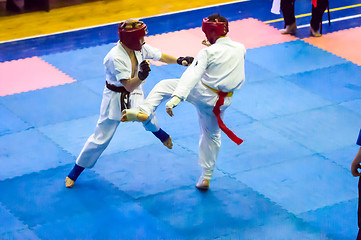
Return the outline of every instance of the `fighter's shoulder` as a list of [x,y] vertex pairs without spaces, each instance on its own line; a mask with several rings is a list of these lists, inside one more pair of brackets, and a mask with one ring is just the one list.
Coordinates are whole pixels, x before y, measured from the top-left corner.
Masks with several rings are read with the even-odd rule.
[[129,64],[126,59],[128,58],[126,57],[122,51],[117,51],[119,50],[112,49],[105,57],[103,61],[103,62],[105,65],[116,66],[123,66]]
[[127,57],[127,53],[126,52],[121,46],[117,45],[115,46],[111,49],[107,55],[109,57],[115,59],[123,59],[121,58]]
[[147,50],[147,51],[156,49],[158,49],[154,47],[147,43],[144,43],[142,47],[142,50]]
[[196,59],[207,59],[207,57],[214,51],[210,48],[213,46],[209,46],[209,47],[204,48],[199,51],[196,57]]
[[235,44],[233,45],[239,48],[245,49],[245,48],[244,44],[243,44],[239,42],[235,41],[232,40],[232,44]]

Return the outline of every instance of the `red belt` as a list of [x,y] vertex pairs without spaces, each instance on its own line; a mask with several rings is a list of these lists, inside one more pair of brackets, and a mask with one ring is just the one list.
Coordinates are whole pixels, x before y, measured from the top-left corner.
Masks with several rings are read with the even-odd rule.
[[312,3],[314,7],[317,7],[317,0],[311,0]]
[[221,130],[233,141],[238,145],[240,145],[243,141],[243,140],[236,136],[230,129],[226,127],[221,118],[220,113],[220,107],[224,104],[224,100],[227,95],[229,95],[229,93],[216,90],[219,97],[213,109],[213,113],[214,113],[217,119],[218,124]]

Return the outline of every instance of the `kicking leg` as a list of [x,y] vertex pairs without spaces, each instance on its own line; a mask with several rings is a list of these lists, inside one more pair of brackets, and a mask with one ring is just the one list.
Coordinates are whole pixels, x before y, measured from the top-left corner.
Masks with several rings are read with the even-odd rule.
[[121,122],[131,121],[138,121],[142,122],[147,121],[149,116],[154,113],[158,106],[165,100],[171,97],[173,92],[178,85],[179,79],[166,79],[168,80],[163,80],[156,84],[147,97],[141,104],[134,109],[129,109],[123,110],[122,115]]
[[165,100],[169,98],[175,89],[178,83],[179,79],[168,79],[160,82],[154,87],[145,100],[138,97],[134,96],[131,103],[133,109],[127,109],[122,111],[121,122],[133,121],[137,121],[142,122],[146,130],[152,132],[167,148],[172,149],[173,144],[170,136],[164,131],[160,128],[157,120],[155,115],[155,111],[158,106]]

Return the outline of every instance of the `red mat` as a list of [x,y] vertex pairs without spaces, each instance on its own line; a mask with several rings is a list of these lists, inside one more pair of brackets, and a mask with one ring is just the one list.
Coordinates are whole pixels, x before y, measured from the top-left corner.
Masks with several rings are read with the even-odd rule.
[[[145,41],[152,46],[160,49],[163,53],[172,55],[176,57],[183,56],[196,56],[199,51],[205,46],[201,44],[202,41],[205,37],[203,33],[200,28],[193,28],[195,29],[184,30],[173,32],[152,36],[146,37]],[[162,65],[162,63],[156,62],[152,62],[152,64],[157,65]]]
[[[240,42],[244,44],[246,48],[255,48],[275,44],[296,40],[299,39],[293,36],[280,34],[278,29],[252,18],[245,19],[231,22],[229,24],[230,31],[228,35],[232,40]],[[163,53],[174,55],[176,57],[185,55],[196,56],[200,49],[204,47],[201,43],[205,36],[200,27],[195,29],[184,30],[152,36],[146,37],[146,42],[155,47],[161,49]],[[162,65],[159,63],[152,63],[156,65]]]
[[61,85],[74,82],[75,80],[73,79],[38,57],[33,57],[31,58],[23,59],[0,63],[0,96],[12,95],[12,94],[24,92],[55,86]]
[[326,34],[319,38],[315,38],[311,37],[311,38],[304,39],[304,41],[322,49],[325,50],[352,62],[360,66],[361,66],[361,27],[354,28]]
[[243,43],[247,49],[256,48],[264,46],[297,40],[299,38],[289,35],[284,35],[280,34],[279,30],[258,20],[251,18],[242,20],[234,21],[229,24],[230,31],[228,35],[231,39]]

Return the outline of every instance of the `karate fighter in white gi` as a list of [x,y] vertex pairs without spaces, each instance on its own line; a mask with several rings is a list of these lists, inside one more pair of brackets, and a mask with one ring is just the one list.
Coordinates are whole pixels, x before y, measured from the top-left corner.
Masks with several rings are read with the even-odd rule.
[[185,100],[193,104],[197,109],[200,127],[199,154],[199,164],[203,169],[202,174],[195,186],[200,190],[208,190],[210,181],[215,167],[217,157],[221,144],[221,129],[234,141],[239,145],[243,140],[234,135],[224,124],[221,118],[224,114],[225,109],[231,104],[231,97],[234,91],[240,88],[245,81],[244,60],[246,52],[244,45],[233,41],[226,36],[228,29],[228,23],[227,19],[216,14],[203,19],[202,29],[206,36],[207,40],[202,41],[208,47],[201,50],[193,62],[182,75],[180,79],[169,79],[159,82],[152,90],[144,102],[137,109],[123,110],[121,121],[147,121],[154,113],[159,104],[166,99],[171,98],[166,104],[166,110],[169,115],[173,116],[173,108],[177,106],[180,102]]
[[[104,59],[105,70],[106,74],[106,85],[104,89],[100,112],[100,116],[98,120],[94,134],[89,137],[77,159],[74,167],[65,180],[66,187],[72,188],[76,180],[84,168],[92,168],[95,164],[102,153],[106,148],[110,142],[120,122],[122,109],[137,108],[144,100],[144,94],[142,86],[150,71],[150,66],[146,59],[150,59],[170,64],[178,64],[186,66],[190,65],[193,60],[193,57],[181,57],[177,58],[163,53],[158,49],[152,47],[145,43],[144,37],[147,33],[147,26],[143,22],[136,20],[127,20],[120,23],[118,28],[119,40],[116,46],[111,49]],[[152,132],[165,146],[171,149],[173,144],[170,136],[160,128],[156,117],[153,115],[143,122],[145,130]]]

